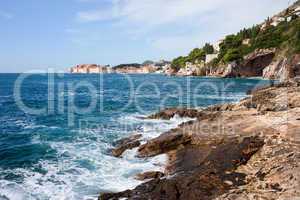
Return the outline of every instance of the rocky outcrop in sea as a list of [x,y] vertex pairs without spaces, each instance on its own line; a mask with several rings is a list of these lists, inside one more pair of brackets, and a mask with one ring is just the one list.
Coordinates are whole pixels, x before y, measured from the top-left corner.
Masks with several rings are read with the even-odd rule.
[[[116,193],[102,193],[98,198],[102,200],[119,199],[134,199],[199,200],[213,200],[276,199],[296,199],[300,197],[300,89],[300,84],[295,81],[277,84],[269,87],[259,88],[249,92],[250,96],[237,103],[212,106],[201,110],[194,109],[174,108],[164,110],[148,117],[154,119],[170,119],[175,115],[183,117],[191,117],[196,120],[183,123],[176,128],[162,134],[158,137],[150,140],[144,144],[138,145],[137,157],[145,159],[162,154],[168,155],[168,162],[163,172],[148,172],[136,175],[139,180],[146,180],[134,189]],[[121,141],[117,145],[125,145],[138,141],[140,137],[136,135]]]

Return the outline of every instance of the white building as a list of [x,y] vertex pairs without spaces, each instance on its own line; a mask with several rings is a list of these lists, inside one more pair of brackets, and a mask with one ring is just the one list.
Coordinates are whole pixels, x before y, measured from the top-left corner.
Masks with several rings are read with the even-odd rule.
[[86,74],[93,73],[91,74],[96,73],[107,73],[107,69],[111,67],[107,66],[103,66],[95,64],[81,64],[83,65],[78,65],[74,67],[71,68],[71,73],[82,73]]
[[189,76],[196,75],[197,71],[197,66],[192,63],[188,62],[187,62],[184,68],[181,68],[177,73],[177,75],[182,76]]
[[277,25],[278,27],[278,24],[286,20],[285,19],[284,17],[274,17],[272,20],[271,25],[276,27]]
[[213,45],[215,51],[218,52],[220,51],[220,44],[225,40],[222,39],[220,40],[219,40],[215,43]]
[[295,9],[293,13],[294,14],[298,16],[300,16],[300,7],[299,7],[295,8]]
[[250,45],[251,41],[251,39],[244,39],[242,42],[243,45]]
[[207,54],[206,57],[205,62],[206,64],[209,63],[214,59],[218,57],[218,54]]

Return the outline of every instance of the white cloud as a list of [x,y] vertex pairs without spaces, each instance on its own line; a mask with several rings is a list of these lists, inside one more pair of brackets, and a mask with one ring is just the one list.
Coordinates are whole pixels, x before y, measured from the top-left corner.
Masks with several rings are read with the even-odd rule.
[[105,20],[118,19],[124,22],[131,23],[142,23],[147,26],[150,25],[156,25],[170,23],[175,22],[180,19],[198,16],[209,10],[214,9],[226,2],[223,0],[181,0],[113,0],[110,7],[101,9],[81,12],[78,13],[78,18],[82,21],[98,21]]
[[0,18],[8,19],[12,19],[14,16],[10,13],[3,11],[0,10]]
[[218,12],[226,12],[229,14],[232,12],[244,15],[246,14],[254,16],[257,12],[256,8],[263,8],[267,12],[272,8],[284,5],[288,7],[288,2],[285,0],[267,0],[246,0],[242,1],[238,0],[110,0],[110,6],[98,9],[86,11],[82,11],[77,14],[78,19],[85,22],[109,20],[117,19],[123,23],[137,24],[146,26],[166,24],[191,19],[197,19],[197,17],[202,17],[209,12],[218,15]]
[[129,34],[135,38],[139,36],[151,41],[149,44],[152,47],[162,51],[175,51],[189,49],[202,44],[207,41],[214,41],[220,39],[223,35],[233,33],[242,28],[250,26],[261,22],[268,17],[280,11],[288,6],[287,0],[194,0],[111,0],[109,4],[99,9],[95,9],[86,11],[82,11],[77,14],[77,18],[82,22],[92,22],[111,21],[111,24],[121,26],[122,30]]

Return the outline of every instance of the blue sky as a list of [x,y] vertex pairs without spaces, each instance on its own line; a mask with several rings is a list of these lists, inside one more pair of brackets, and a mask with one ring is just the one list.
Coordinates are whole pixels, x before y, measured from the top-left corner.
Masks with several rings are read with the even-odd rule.
[[227,34],[234,33],[241,29],[261,22],[266,18],[274,14],[288,6],[288,0],[0,0],[0,72],[25,72],[29,70],[53,68],[60,70],[64,70],[76,64],[86,63],[109,64],[113,65],[121,63],[134,62],[141,62],[148,60],[171,59],[180,55],[187,54],[190,49],[201,46],[207,41],[213,43]]

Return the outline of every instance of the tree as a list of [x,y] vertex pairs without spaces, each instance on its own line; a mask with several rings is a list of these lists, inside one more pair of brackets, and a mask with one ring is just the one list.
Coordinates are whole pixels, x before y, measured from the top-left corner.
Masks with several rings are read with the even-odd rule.
[[218,58],[214,58],[209,64],[208,62],[208,66],[215,67],[217,67],[219,63],[219,59]]
[[154,62],[150,60],[147,60],[143,62],[142,65],[150,65],[154,64]]
[[203,49],[196,48],[192,50],[188,56],[187,61],[194,63],[196,63],[196,61],[203,61],[205,60],[206,54]]
[[299,16],[295,14],[294,13],[291,17],[291,20],[295,20],[295,19],[299,18]]
[[251,35],[252,40],[253,38],[257,37],[257,36],[259,33],[261,29],[259,25],[255,25],[257,26],[254,26],[250,29]]
[[224,59],[224,61],[227,63],[235,61],[242,59],[242,56],[239,50],[240,49],[231,49],[225,54]]
[[283,41],[282,38],[282,31],[285,29],[281,29],[281,26],[284,26],[284,24],[280,24],[278,27],[269,26],[266,30],[263,31],[255,38],[254,45],[255,48],[263,49],[275,47],[279,47]]
[[171,66],[172,68],[176,70],[178,70],[182,67],[184,67],[186,62],[187,62],[187,57],[185,57],[181,56],[176,58],[172,61]]
[[213,54],[214,52],[214,48],[211,44],[207,43],[206,43],[203,48],[203,50],[205,53],[206,54]]

